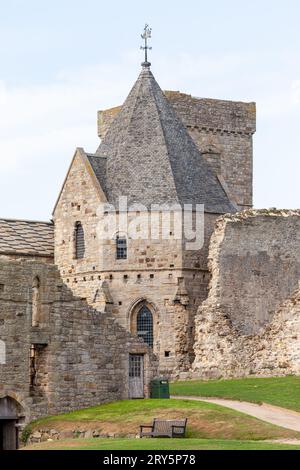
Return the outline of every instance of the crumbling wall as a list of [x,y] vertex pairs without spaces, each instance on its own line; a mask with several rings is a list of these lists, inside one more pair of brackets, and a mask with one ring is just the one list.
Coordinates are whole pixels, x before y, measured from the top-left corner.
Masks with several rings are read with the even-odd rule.
[[258,337],[253,339],[253,361],[255,370],[264,375],[277,375],[300,374],[300,283],[299,286],[290,298],[279,308],[274,316],[272,321]]
[[212,276],[208,298],[199,309],[196,318],[196,330],[194,374],[205,377],[222,377],[242,376],[253,374],[275,375],[299,371],[300,360],[298,343],[299,317],[299,293],[297,289],[300,276],[300,210],[291,211],[262,210],[248,211],[230,216],[225,216],[219,219],[210,245],[209,266]]

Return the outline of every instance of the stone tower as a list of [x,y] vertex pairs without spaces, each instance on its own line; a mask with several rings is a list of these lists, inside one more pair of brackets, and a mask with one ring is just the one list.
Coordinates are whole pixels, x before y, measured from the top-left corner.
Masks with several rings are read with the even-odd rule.
[[[221,171],[217,156],[207,149],[206,156],[201,155],[198,146],[179,117],[185,111],[178,112],[177,106],[163,93],[150,70],[150,64],[146,63],[122,107],[115,110],[108,126],[102,113],[102,141],[95,154],[89,154],[77,148],[54,211],[55,235],[55,261],[64,280],[76,294],[86,299],[89,304],[101,311],[112,313],[122,326],[143,338],[152,348],[159,359],[160,371],[174,376],[189,369],[193,359],[194,317],[196,310],[206,297],[209,278],[207,267],[207,250],[215,219],[222,214],[235,212],[242,206],[252,205],[252,172],[244,172],[247,182],[243,182],[243,171],[237,173],[240,184],[236,193],[240,201],[233,197],[229,188],[234,188],[233,178],[224,178],[228,172]],[[99,236],[102,226],[109,225],[113,216],[119,221],[123,218],[139,227],[136,220],[144,221],[153,204],[160,207],[164,204],[182,206],[189,203],[194,219],[196,205],[204,204],[204,243],[201,249],[187,250],[184,238],[178,239],[171,228],[165,240],[159,227],[159,239],[144,235],[134,236],[119,230],[104,238]],[[120,197],[125,197],[131,210],[119,208]],[[250,149],[246,156],[252,169],[252,154]],[[103,204],[107,204],[107,210],[98,211]],[[249,137],[252,143],[252,131],[249,127]],[[215,148],[211,139],[210,149]]]

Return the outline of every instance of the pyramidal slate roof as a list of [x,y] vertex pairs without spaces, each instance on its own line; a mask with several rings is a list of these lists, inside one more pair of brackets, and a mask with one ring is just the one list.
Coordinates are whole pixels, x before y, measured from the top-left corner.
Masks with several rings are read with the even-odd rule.
[[229,200],[219,181],[211,170],[209,165],[199,152],[195,144],[179,118],[161,90],[149,68],[144,66],[130,93],[103,140],[94,156],[88,155],[89,160],[110,204],[117,206],[119,196],[128,196],[128,205],[136,203],[144,204],[148,208],[153,204],[205,204],[205,212],[224,213],[237,211]]

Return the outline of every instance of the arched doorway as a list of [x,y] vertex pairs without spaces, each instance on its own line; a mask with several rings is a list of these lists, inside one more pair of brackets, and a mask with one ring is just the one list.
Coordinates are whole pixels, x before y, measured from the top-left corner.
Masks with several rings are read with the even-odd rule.
[[145,298],[139,298],[132,303],[127,315],[130,332],[144,340],[145,345],[141,345],[140,351],[136,350],[131,354],[129,356],[129,398],[144,398],[146,389],[145,387],[147,378],[149,372],[148,368],[149,364],[149,356],[148,348],[144,347],[146,345],[155,350],[157,341],[156,337],[158,321],[158,311],[154,304]]
[[8,396],[0,399],[0,450],[14,450],[18,449],[18,433],[19,435],[18,424],[19,420],[23,417],[22,408],[20,404],[15,400]]

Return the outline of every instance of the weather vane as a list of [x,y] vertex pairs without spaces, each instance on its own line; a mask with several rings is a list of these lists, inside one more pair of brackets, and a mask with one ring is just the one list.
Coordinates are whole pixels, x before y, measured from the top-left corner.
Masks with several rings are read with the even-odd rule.
[[150,50],[153,48],[148,46],[148,39],[152,38],[151,37],[152,30],[147,23],[146,25],[145,23],[144,32],[141,36],[141,37],[144,41],[144,46],[142,46],[139,48],[145,51],[145,60],[142,64],[142,66],[149,67],[150,67],[151,63],[149,62],[148,61],[148,50]]

